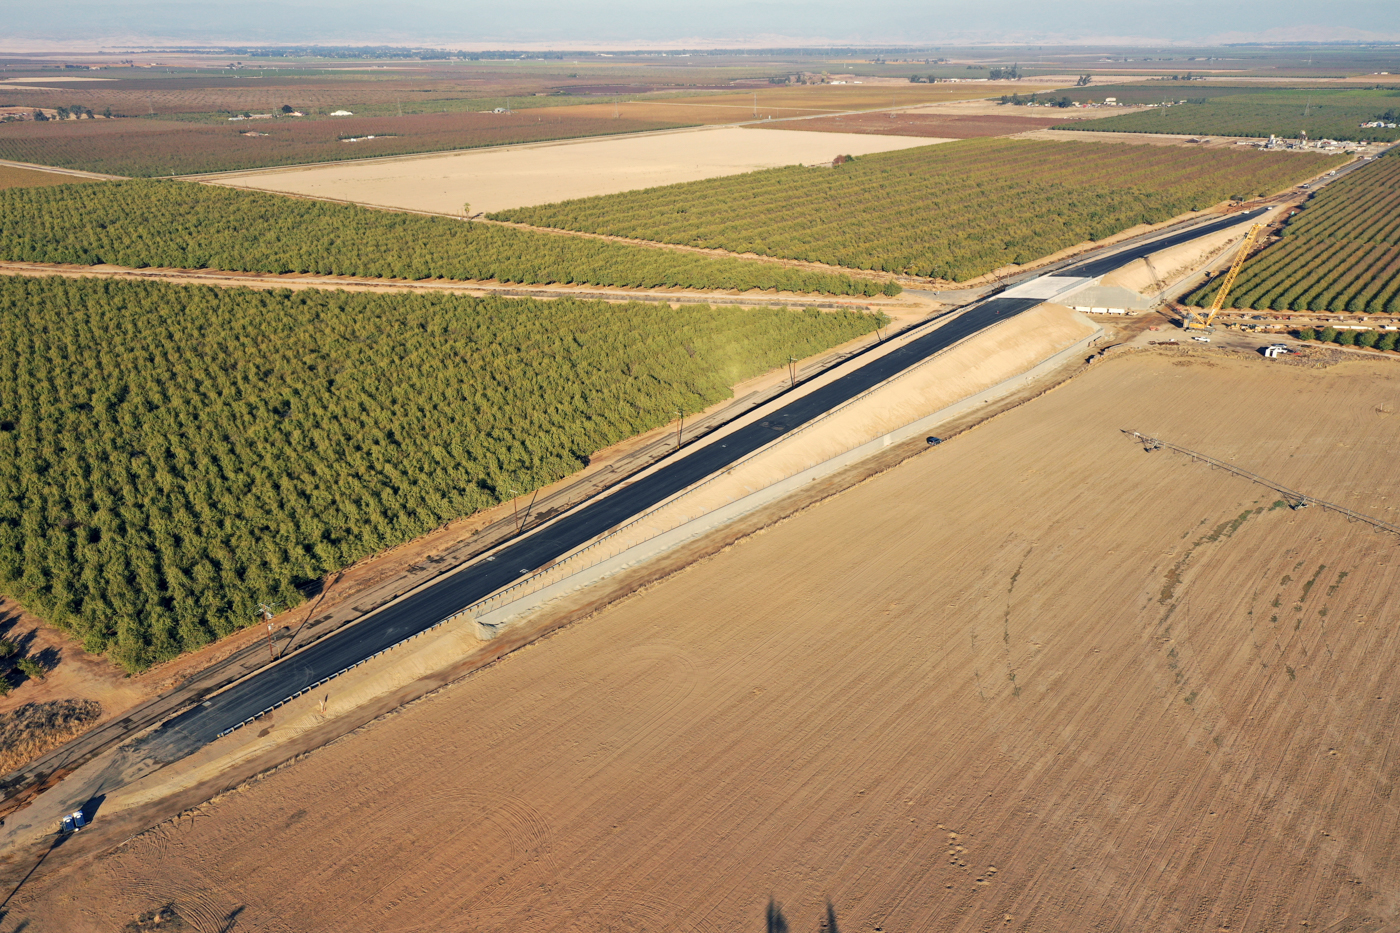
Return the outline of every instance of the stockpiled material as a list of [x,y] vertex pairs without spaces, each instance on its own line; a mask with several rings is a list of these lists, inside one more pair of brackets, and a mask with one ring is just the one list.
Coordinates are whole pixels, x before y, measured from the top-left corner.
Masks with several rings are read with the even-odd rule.
[[738,381],[874,330],[884,320],[870,315],[704,307],[333,292],[226,290],[145,283],[0,277],[0,589],[134,671],[252,623],[257,602],[296,605],[297,585],[506,498],[510,487],[526,492],[577,471],[592,452],[723,399]]
[[1247,151],[986,139],[943,144],[861,157],[833,168],[792,167],[501,212],[493,217],[539,225],[885,271],[963,281],[1012,263],[1024,263],[1088,240],[1099,240],[1137,224],[1160,222],[1188,211],[1203,209],[1233,196],[1269,193],[1340,163],[1339,158],[1307,153],[1281,160],[1276,154]]
[[772,289],[811,293],[873,295],[886,289],[882,283],[761,263],[512,229],[449,219],[386,212],[352,206],[175,181],[129,181],[0,192],[0,260],[289,273],[306,273],[416,279],[488,279],[524,283],[576,283],[628,287],[680,287],[735,290]]
[[[1400,314],[1400,160],[1388,155],[1323,188],[1285,228],[1283,238],[1247,261],[1227,299],[1227,306],[1252,309]],[[1213,302],[1219,280],[1190,296],[1189,303],[1203,306]]]

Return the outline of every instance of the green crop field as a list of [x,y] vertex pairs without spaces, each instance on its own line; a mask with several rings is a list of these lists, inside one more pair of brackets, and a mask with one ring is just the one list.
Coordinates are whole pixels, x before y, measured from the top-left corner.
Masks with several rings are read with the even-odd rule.
[[887,288],[882,283],[755,262],[504,228],[494,225],[398,213],[178,181],[133,180],[46,188],[0,190],[0,260],[284,273],[306,273],[414,279],[486,279],[522,283],[581,283],[629,287],[680,287],[714,289],[776,289],[810,293],[873,295]]
[[[1400,314],[1400,159],[1389,154],[1321,189],[1285,228],[1281,240],[1247,260],[1226,302],[1231,308]],[[1188,303],[1205,306],[1214,300],[1217,282],[1189,296]]]
[[736,382],[870,332],[886,320],[874,315],[603,302],[303,291],[261,291],[100,280],[0,277],[0,590],[134,671],[250,624],[258,601],[297,604],[297,585],[505,499],[508,486],[527,492],[572,473],[595,451],[728,397]]
[[1080,89],[1070,95],[1077,100],[1101,100],[1116,93],[1120,102],[1145,103],[1173,102],[1171,106],[1092,121],[1079,121],[1058,125],[1056,129],[1144,133],[1296,138],[1305,131],[1309,140],[1400,141],[1400,127],[1362,127],[1364,123],[1382,122],[1400,125],[1400,89],[1287,89],[1275,90],[1231,88],[1198,89],[1177,85],[1159,89],[1147,84],[1138,88],[1110,93],[1108,88]]
[[496,217],[532,224],[829,263],[851,267],[964,281],[1011,263],[1024,263],[1082,242],[1102,239],[1134,225],[1158,222],[1238,196],[1251,196],[1281,189],[1341,162],[1335,157],[1176,147],[981,139],[867,156],[834,168],[791,167],[500,212]]

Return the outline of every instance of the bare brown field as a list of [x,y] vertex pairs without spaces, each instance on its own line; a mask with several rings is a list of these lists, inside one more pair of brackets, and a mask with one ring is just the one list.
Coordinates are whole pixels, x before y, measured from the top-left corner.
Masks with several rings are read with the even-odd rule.
[[56,173],[27,169],[0,164],[0,190],[21,187],[40,187],[83,182],[91,179]]
[[725,930],[756,928],[772,895],[794,929],[815,929],[828,897],[844,930],[1379,930],[1397,914],[1396,691],[1396,541],[1323,511],[1275,508],[1269,490],[1168,453],[1147,454],[1117,432],[1128,425],[1216,455],[1318,496],[1395,520],[1398,371],[1378,360],[1311,370],[1211,352],[1113,357],[1063,387],[731,548],[432,697],[128,842],[97,862],[31,879],[9,906],[32,930],[107,931],[167,904],[195,929],[316,930]]
[[559,139],[642,132],[673,127],[677,123],[575,113],[582,108],[558,107],[499,114],[464,112],[396,116],[307,119],[288,118],[211,124],[152,119],[91,120],[10,123],[0,126],[0,158],[131,176],[189,174],[278,165],[336,161],[411,153],[459,150]]

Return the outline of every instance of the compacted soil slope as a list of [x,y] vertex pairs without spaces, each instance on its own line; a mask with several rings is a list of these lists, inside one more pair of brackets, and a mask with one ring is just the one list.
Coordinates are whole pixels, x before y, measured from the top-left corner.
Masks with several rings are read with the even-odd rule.
[[1396,594],[1398,539],[1315,508],[1292,512],[1270,490],[1167,451],[1146,453],[1118,428],[1148,431],[1361,511],[1396,520],[1400,369],[1384,359],[1309,369],[1209,351],[1112,357],[1063,387],[741,543],[420,703],[132,840],[96,863],[36,875],[8,905],[35,930],[111,930],[165,907],[194,928],[290,931],[758,930],[772,896],[793,930],[815,930],[829,900],[843,931],[1378,930],[1399,911],[1400,841]]

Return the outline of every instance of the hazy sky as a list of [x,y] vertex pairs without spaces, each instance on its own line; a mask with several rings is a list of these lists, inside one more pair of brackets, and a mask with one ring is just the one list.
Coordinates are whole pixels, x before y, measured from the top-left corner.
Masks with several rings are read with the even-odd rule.
[[11,3],[3,19],[9,45],[19,38],[55,42],[151,39],[218,43],[411,43],[450,47],[661,45],[731,45],[899,43],[916,44],[963,41],[1033,42],[1105,37],[1185,41],[1246,39],[1305,40],[1384,38],[1400,41],[1400,0],[1073,0],[694,0],[690,2],[567,0],[233,0],[222,2],[177,0],[58,0],[52,3]]

